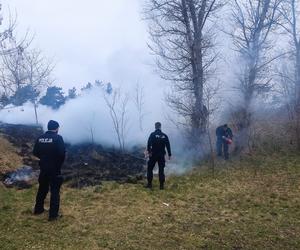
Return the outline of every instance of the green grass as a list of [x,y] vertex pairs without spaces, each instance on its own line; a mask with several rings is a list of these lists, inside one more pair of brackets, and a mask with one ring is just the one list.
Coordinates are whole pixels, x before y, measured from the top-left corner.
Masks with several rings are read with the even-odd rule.
[[117,184],[109,181],[102,186],[78,190],[63,187],[61,209],[64,216],[61,220],[51,223],[47,222],[47,215],[33,216],[31,212],[37,187],[27,190],[18,191],[14,189],[6,189],[0,186],[0,249],[185,249],[300,249],[300,156],[279,155],[246,158],[238,162],[220,163],[214,179],[208,170],[196,170],[184,176],[172,177],[167,180],[166,190],[160,192],[157,181],[153,191],[144,189],[141,184]]

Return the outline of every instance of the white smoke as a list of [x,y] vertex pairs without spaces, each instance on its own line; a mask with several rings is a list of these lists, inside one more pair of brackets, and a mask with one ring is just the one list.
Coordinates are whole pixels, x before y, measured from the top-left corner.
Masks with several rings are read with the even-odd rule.
[[[103,97],[103,89],[100,87],[93,87],[92,89],[84,91],[81,95],[74,99],[67,101],[65,105],[61,106],[58,110],[54,110],[46,106],[39,105],[37,110],[38,114],[39,124],[43,126],[44,130],[47,130],[47,124],[50,119],[58,121],[60,125],[60,129],[59,134],[61,134],[66,142],[73,144],[88,143],[92,142],[91,130],[92,130],[95,143],[108,147],[112,147],[119,148],[116,132],[114,131],[112,119],[109,114],[109,110]],[[161,121],[163,126],[163,130],[169,137],[172,150],[172,160],[166,162],[166,175],[182,175],[193,167],[193,158],[196,154],[185,148],[185,134],[166,118],[164,114],[167,108],[158,98],[148,100],[146,95],[144,111],[146,115],[143,121],[143,130],[140,129],[137,110],[131,97],[128,106],[128,127],[126,137],[126,149],[130,150],[134,146],[140,146],[146,148],[148,136],[154,131],[154,122]],[[5,123],[35,125],[35,117],[34,108],[31,103],[27,103],[21,107],[14,107],[10,106],[6,107],[0,111],[0,121]]]
[[[59,133],[64,137],[65,141],[74,144],[88,142],[92,142],[92,135],[94,138],[94,142],[101,145],[118,147],[117,136],[113,126],[113,122],[110,116],[108,107],[103,97],[103,89],[100,87],[94,87],[90,90],[84,91],[79,97],[67,101],[65,105],[61,106],[58,110],[54,110],[46,106],[39,105],[37,110],[39,123],[43,126],[45,131],[47,128],[47,124],[50,119],[58,121],[60,125],[60,129]],[[125,138],[127,147],[138,145],[146,145],[146,141],[149,133],[154,130],[154,123],[159,120],[164,123],[160,109],[161,103],[159,99],[156,99],[151,103],[145,101],[144,111],[146,114],[143,120],[143,130],[140,129],[138,117],[138,113],[133,101],[133,93],[128,103],[127,114],[127,128]],[[21,107],[6,107],[0,111],[0,121],[13,124],[35,124],[35,119],[34,108],[31,103],[27,103]]]

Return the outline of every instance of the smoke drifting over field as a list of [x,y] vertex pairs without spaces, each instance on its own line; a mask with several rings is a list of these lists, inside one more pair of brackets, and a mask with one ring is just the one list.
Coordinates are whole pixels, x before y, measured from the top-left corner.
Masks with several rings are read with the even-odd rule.
[[[103,89],[99,87],[95,87],[90,90],[84,92],[78,98],[69,100],[59,110],[52,110],[51,108],[41,105],[38,106],[38,115],[39,123],[46,129],[47,123],[49,119],[57,120],[60,124],[60,134],[62,134],[67,142],[74,144],[86,142],[93,142],[109,146],[118,146],[117,136],[114,127],[112,119],[110,116],[109,109],[103,96]],[[126,122],[125,139],[127,146],[140,145],[144,145],[149,132],[153,131],[154,122],[159,120],[164,123],[163,114],[159,111],[161,110],[159,101],[150,104],[145,102],[144,111],[145,115],[143,121],[143,129],[140,129],[137,109],[133,101],[133,96],[129,95],[129,99],[126,112]],[[28,103],[21,107],[8,108],[0,111],[0,120],[5,123],[22,124],[34,124],[35,120],[34,109],[32,103]],[[120,109],[120,104],[117,103],[116,107]]]
[[[72,144],[89,143],[93,142],[102,146],[119,148],[117,137],[109,111],[103,95],[103,88],[99,87],[95,87],[90,90],[82,92],[82,94],[75,99],[68,100],[59,110],[54,110],[46,106],[38,105],[38,116],[39,122],[46,131],[49,119],[57,120],[60,124],[60,129],[59,133],[64,137],[65,141]],[[183,174],[193,166],[193,157],[197,154],[189,149],[185,148],[185,142],[184,133],[176,128],[165,116],[166,107],[159,99],[149,100],[145,95],[145,104],[143,112],[145,113],[143,121],[143,129],[140,128],[138,113],[133,100],[134,93],[131,94],[127,109],[127,123],[125,139],[125,149],[130,150],[135,146],[145,148],[149,134],[154,130],[154,122],[161,121],[163,126],[162,129],[169,136],[173,153],[172,160],[167,162],[166,174],[179,175]],[[35,125],[35,120],[34,107],[30,102],[21,107],[16,107],[6,108],[0,111],[0,122],[15,124],[22,124]]]

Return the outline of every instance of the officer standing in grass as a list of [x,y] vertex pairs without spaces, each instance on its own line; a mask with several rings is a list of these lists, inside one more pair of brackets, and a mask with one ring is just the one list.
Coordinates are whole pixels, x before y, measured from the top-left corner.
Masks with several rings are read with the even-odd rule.
[[40,159],[39,163],[40,169],[39,182],[39,186],[36,198],[36,202],[34,210],[34,215],[42,214],[44,211],[44,201],[46,197],[50,186],[50,194],[51,192],[50,200],[49,221],[56,220],[59,216],[58,212],[60,203],[60,188],[62,184],[63,180],[61,173],[61,168],[63,163],[65,159],[65,145],[62,137],[58,135],[59,125],[57,121],[50,120],[48,123],[48,131],[38,138],[34,146],[33,154]]
[[159,169],[159,174],[160,190],[164,189],[165,176],[164,174],[166,149],[167,149],[169,160],[171,157],[171,149],[169,140],[167,135],[162,132],[161,129],[161,123],[156,121],[155,126],[155,130],[150,136],[148,140],[147,146],[147,150],[149,155],[148,167],[147,172],[147,179],[148,183],[146,187],[148,188],[152,188],[153,172],[156,163],[158,163]]

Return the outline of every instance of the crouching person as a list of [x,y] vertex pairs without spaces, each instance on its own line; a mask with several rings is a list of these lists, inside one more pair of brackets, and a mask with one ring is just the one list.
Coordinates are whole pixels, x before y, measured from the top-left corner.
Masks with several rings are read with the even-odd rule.
[[232,142],[233,136],[232,130],[229,128],[227,124],[221,126],[216,129],[217,143],[217,152],[218,156],[222,156],[224,152],[224,156],[225,160],[228,160],[229,158],[229,146]]
[[59,134],[58,136],[59,125],[57,121],[50,120],[48,123],[48,131],[38,138],[34,146],[33,154],[40,159],[39,163],[40,169],[39,182],[39,186],[36,198],[36,203],[34,209],[35,216],[44,212],[44,201],[48,193],[50,187],[50,200],[49,221],[56,220],[59,216],[60,194],[60,190],[63,180],[61,173],[61,168],[63,163],[65,159],[65,147],[63,139]]

